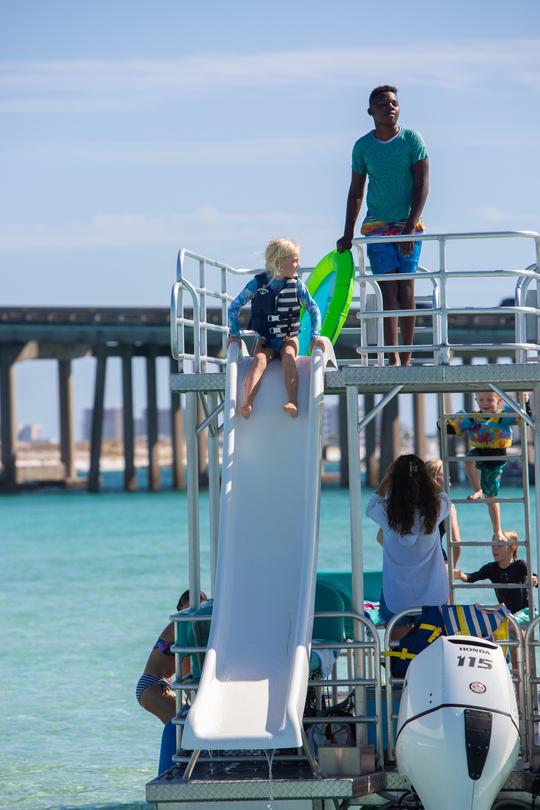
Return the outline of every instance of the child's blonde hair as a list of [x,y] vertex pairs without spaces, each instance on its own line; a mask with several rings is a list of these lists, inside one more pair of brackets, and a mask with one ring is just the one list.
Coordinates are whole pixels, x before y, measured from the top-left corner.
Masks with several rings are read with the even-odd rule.
[[511,530],[502,531],[503,536],[505,537],[508,542],[512,544],[513,550],[513,560],[517,559],[517,545],[514,545],[519,541],[519,537],[517,532]]
[[277,238],[270,241],[267,246],[265,252],[265,263],[266,269],[271,277],[279,277],[280,273],[279,263],[281,259],[286,258],[299,253],[299,248],[298,244],[291,240],[284,238]]
[[443,463],[441,459],[430,459],[425,462],[425,466],[428,473],[432,479],[436,479],[438,477],[443,476]]

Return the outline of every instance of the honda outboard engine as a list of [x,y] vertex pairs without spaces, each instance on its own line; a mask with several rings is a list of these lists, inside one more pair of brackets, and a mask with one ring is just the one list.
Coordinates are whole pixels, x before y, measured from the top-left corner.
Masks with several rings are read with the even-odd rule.
[[414,788],[426,810],[489,810],[515,764],[519,753],[519,720],[513,684],[502,650],[492,642],[469,636],[440,637],[414,659],[408,669],[404,684],[397,729],[396,756],[398,771]]

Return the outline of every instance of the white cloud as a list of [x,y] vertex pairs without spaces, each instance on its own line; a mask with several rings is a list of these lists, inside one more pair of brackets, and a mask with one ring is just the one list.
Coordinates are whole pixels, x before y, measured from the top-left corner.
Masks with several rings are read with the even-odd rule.
[[480,86],[496,76],[536,89],[540,89],[540,70],[537,57],[540,42],[537,38],[520,40],[472,41],[464,44],[447,46],[388,48],[364,47],[357,49],[271,52],[248,54],[208,53],[176,60],[86,60],[26,62],[4,62],[0,64],[1,112],[148,109],[167,101],[200,93],[238,88],[264,89],[273,86],[318,83],[325,86],[356,86],[361,76],[363,83],[376,84],[382,76],[399,76],[400,85],[449,87]]
[[134,247],[144,245],[173,245],[178,247],[184,244],[188,234],[190,246],[204,245],[205,252],[217,245],[241,245],[247,243],[261,247],[272,235],[287,233],[290,237],[297,238],[299,234],[308,232],[327,234],[332,243],[336,240],[335,226],[324,217],[293,214],[281,211],[259,212],[222,212],[211,206],[203,206],[190,213],[149,217],[143,214],[128,214],[98,215],[85,222],[60,226],[37,224],[0,225],[0,250],[18,251],[41,250],[61,250],[124,247]]
[[79,144],[13,146],[3,151],[2,157],[5,161],[14,159],[95,163],[132,164],[168,168],[202,166],[259,166],[263,160],[265,166],[317,159],[330,153],[341,154],[350,148],[350,134],[330,135],[296,137],[225,140],[189,140],[171,143],[105,142],[100,143],[86,142]]

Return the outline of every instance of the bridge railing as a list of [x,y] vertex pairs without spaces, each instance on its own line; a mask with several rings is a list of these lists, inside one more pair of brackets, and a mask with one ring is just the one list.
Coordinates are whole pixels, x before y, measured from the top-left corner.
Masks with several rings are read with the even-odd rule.
[[[435,272],[421,267],[418,273],[373,275],[366,265],[364,251],[365,245],[388,242],[411,242],[411,235],[374,236],[358,238],[352,241],[358,252],[357,292],[353,300],[358,303],[358,326],[344,328],[343,335],[358,335],[357,354],[340,361],[346,365],[384,364],[384,353],[394,351],[396,347],[384,344],[384,318],[420,315],[432,318],[432,341],[408,345],[400,344],[399,350],[432,355],[434,365],[450,364],[453,350],[482,354],[490,350],[503,349],[512,351],[516,362],[538,361],[540,354],[540,234],[530,231],[493,232],[414,234],[414,241],[438,243],[439,268]],[[182,372],[186,360],[191,362],[194,373],[207,372],[209,362],[224,367],[228,332],[228,306],[233,297],[229,291],[232,278],[251,277],[259,270],[239,269],[183,249],[178,254],[177,277],[171,293],[171,350]],[[533,240],[536,262],[522,269],[486,270],[449,270],[447,264],[447,247],[450,242],[470,240],[507,239]],[[449,317],[456,315],[481,316],[514,314],[514,341],[508,342],[452,344],[449,339]],[[450,306],[448,302],[448,288],[451,283],[465,279],[489,279],[513,283],[508,291],[513,294],[514,304],[509,306]],[[384,310],[381,284],[401,280],[431,281],[431,294],[423,297],[421,310]],[[208,354],[208,333],[218,333],[222,350],[217,356]],[[186,329],[192,334],[194,352],[187,352]],[[241,329],[242,336],[254,336],[254,332]],[[370,322],[375,324],[375,339],[371,333]],[[193,267],[198,281],[189,280],[188,272],[193,279]],[[208,277],[217,273],[217,282]],[[210,313],[209,302],[215,304]]]

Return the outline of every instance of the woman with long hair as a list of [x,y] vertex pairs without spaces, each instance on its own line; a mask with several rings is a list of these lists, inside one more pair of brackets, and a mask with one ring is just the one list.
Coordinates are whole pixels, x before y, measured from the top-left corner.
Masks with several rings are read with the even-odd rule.
[[[428,472],[422,459],[412,453],[400,456],[388,467],[380,484],[368,503],[366,514],[380,526],[383,536],[383,586],[380,611],[382,617],[386,622],[395,614],[411,608],[419,608],[425,605],[440,606],[446,603],[449,591],[448,582],[439,535],[439,523],[449,515],[452,505],[446,493],[439,490]],[[403,624],[410,624],[407,618]]]

